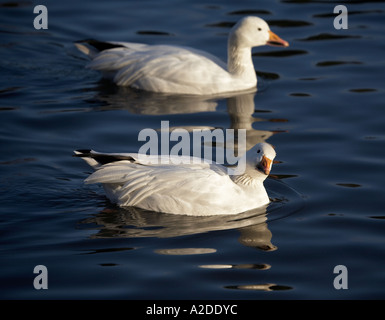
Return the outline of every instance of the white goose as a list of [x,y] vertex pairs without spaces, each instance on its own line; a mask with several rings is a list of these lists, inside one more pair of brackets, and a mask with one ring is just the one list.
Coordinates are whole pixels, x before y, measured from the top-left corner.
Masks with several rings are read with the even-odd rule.
[[[192,157],[188,157],[189,163],[185,161],[181,164],[173,164],[171,160],[169,164],[148,164],[139,160],[140,156],[134,153],[116,154],[108,154],[100,153],[90,150],[75,150],[75,156],[81,157],[92,167],[96,170],[84,182],[89,183],[102,183],[109,199],[120,206],[131,206],[153,211],[176,214],[197,215],[215,215],[236,214],[269,204],[269,198],[263,184],[271,169],[273,160],[276,154],[271,145],[266,143],[259,143],[249,150],[243,157],[245,167],[243,171],[233,175],[228,175],[228,168],[216,163],[210,163],[206,161],[194,162]],[[153,159],[159,163],[157,155]]]
[[231,29],[228,40],[228,60],[227,65],[216,57],[206,52],[187,47],[167,45],[152,45],[124,42],[102,42],[94,40],[87,40],[76,43],[77,48],[93,60],[88,64],[89,68],[102,71],[105,77],[110,78],[119,86],[126,86],[147,91],[175,94],[210,95],[247,90],[257,87],[257,79],[252,60],[251,49],[256,46],[269,45],[286,47],[290,45],[271,31],[267,23],[259,17],[249,16],[242,19]]

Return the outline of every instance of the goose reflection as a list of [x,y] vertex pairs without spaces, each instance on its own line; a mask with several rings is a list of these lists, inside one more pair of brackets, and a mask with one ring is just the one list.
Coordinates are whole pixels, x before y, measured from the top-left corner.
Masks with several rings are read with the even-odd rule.
[[189,113],[210,112],[214,112],[218,104],[217,102],[218,96],[212,96],[208,97],[185,95],[176,95],[148,92],[134,89],[127,87],[120,87],[114,86],[105,81],[101,81],[99,85],[96,89],[98,93],[95,98],[96,101],[102,102],[103,105],[96,109],[101,111],[114,110],[126,110],[133,114],[154,115],[189,114]]
[[133,207],[121,208],[112,206],[106,208],[94,216],[81,221],[80,224],[87,224],[86,229],[96,230],[96,232],[89,237],[94,238],[141,238],[146,237],[167,238],[184,236],[222,230],[236,229],[240,232],[240,236],[238,240],[242,245],[266,251],[271,251],[277,249],[271,242],[272,234],[267,226],[266,209],[267,206],[235,215],[217,216],[198,216],[176,215],[149,211]]
[[[248,94],[239,95],[231,97],[227,99],[227,111],[230,117],[231,125],[230,123],[230,128],[235,130],[240,129],[246,129],[246,150],[251,149],[255,144],[259,143],[264,142],[269,138],[276,132],[272,131],[262,130],[257,130],[253,128],[253,123],[263,121],[266,119],[259,118],[255,118],[253,115],[255,111],[255,102],[254,104],[255,93],[246,93]],[[237,147],[237,141],[234,141],[234,146]]]
[[[227,109],[230,119],[230,129],[246,129],[246,151],[258,143],[264,142],[273,135],[277,131],[258,130],[253,128],[253,124],[262,121],[266,121],[266,119],[254,117],[255,109],[255,90],[247,91],[235,95],[205,96],[207,97],[182,95],[174,95],[155,93],[140,91],[125,87],[120,87],[112,86],[107,83],[102,83],[98,89],[99,93],[96,99],[102,102],[103,106],[96,108],[102,111],[115,109],[126,110],[134,114],[155,115],[190,114],[204,112],[215,112],[218,106],[218,102],[223,99],[226,99]],[[174,127],[169,129],[185,129],[190,132],[194,129],[212,130],[216,127],[191,125]],[[235,137],[234,145],[237,147],[237,142]],[[223,146],[220,142],[216,146]]]

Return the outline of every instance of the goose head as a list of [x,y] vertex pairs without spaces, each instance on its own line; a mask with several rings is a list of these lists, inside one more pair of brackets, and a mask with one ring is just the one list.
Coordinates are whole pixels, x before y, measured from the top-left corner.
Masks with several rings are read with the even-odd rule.
[[267,177],[270,173],[272,167],[273,161],[276,155],[274,148],[270,144],[266,143],[257,143],[254,147],[247,151],[246,156],[246,167],[248,172],[257,172]]
[[267,23],[262,19],[258,17],[252,16],[248,16],[243,18],[235,24],[230,33],[229,40],[233,45],[240,47],[253,47],[265,45],[270,45],[284,47],[288,47],[289,43],[281,38],[277,35],[271,31]]

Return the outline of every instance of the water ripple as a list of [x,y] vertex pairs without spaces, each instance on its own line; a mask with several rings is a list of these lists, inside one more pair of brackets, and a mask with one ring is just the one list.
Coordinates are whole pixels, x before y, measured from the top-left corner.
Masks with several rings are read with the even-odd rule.
[[353,38],[361,38],[361,36],[355,35],[345,35],[337,34],[325,33],[321,33],[316,35],[301,39],[298,39],[298,41],[315,41],[334,40],[344,39]]
[[290,27],[302,27],[309,26],[313,25],[313,23],[301,20],[269,20],[267,21],[270,26],[277,27],[287,28]]
[[161,249],[155,250],[155,253],[165,255],[194,255],[207,254],[214,253],[218,250],[211,248],[179,248],[175,249]]
[[292,290],[293,288],[289,286],[268,283],[266,284],[259,284],[241,285],[237,285],[225,286],[224,288],[228,289],[245,290],[265,291],[277,291],[288,290]]
[[301,55],[308,54],[308,52],[304,50],[278,50],[274,51],[262,52],[258,52],[251,54],[254,56],[261,56],[276,57],[280,58],[293,56],[297,55]]
[[201,265],[198,267],[205,269],[252,269],[263,270],[267,270],[271,268],[271,265],[263,263],[261,264],[221,264],[205,265]]
[[364,63],[360,61],[321,61],[323,62],[319,62],[315,65],[318,67],[327,67],[339,65],[351,64],[356,65],[361,65]]
[[152,30],[142,30],[135,32],[140,35],[147,35],[164,36],[175,36],[175,34],[167,32],[158,31]]
[[260,10],[250,9],[246,9],[244,10],[239,10],[233,11],[228,13],[228,15],[252,15],[269,14],[267,15],[273,14],[270,11],[266,10]]

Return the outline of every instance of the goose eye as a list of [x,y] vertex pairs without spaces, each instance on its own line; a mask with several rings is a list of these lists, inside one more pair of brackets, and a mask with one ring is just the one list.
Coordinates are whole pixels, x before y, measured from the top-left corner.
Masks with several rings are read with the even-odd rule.
[[263,30],[259,27],[258,30],[259,31]]
[[260,153],[261,150],[260,149],[256,152],[259,153]]

